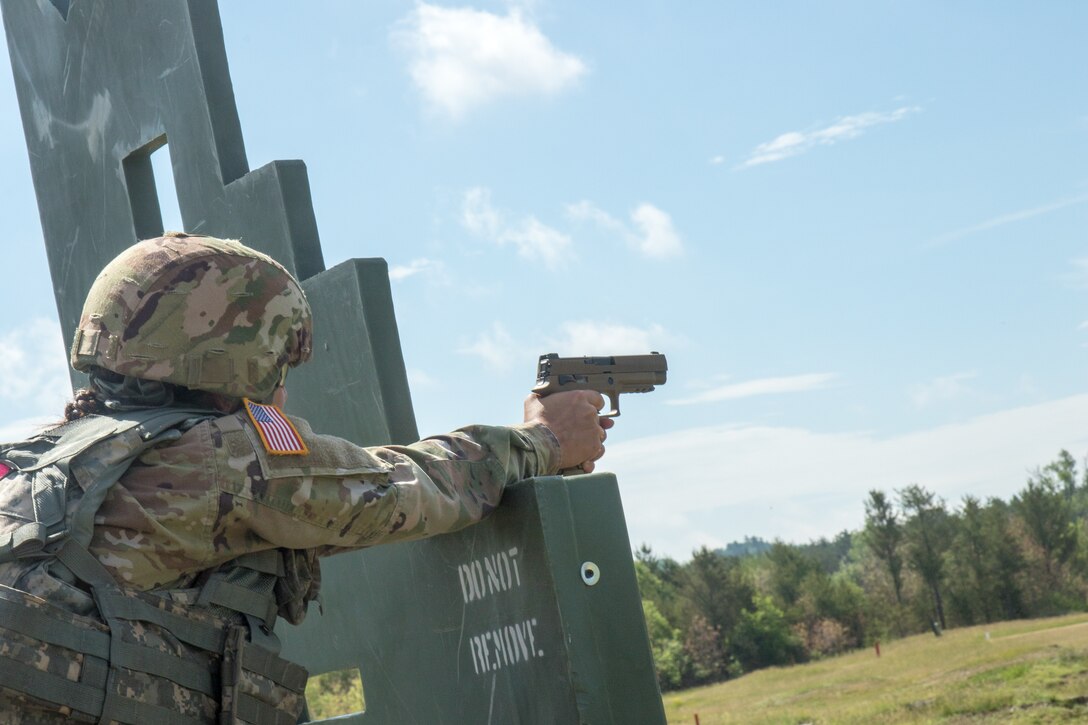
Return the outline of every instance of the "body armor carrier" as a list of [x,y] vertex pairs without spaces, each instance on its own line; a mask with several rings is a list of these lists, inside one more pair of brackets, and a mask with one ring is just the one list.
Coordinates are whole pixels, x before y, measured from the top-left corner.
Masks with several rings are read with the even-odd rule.
[[209,411],[165,408],[80,418],[19,443],[0,446],[0,648],[0,694],[26,707],[23,713],[0,713],[0,723],[81,722],[186,725],[249,723],[293,725],[304,705],[305,669],[278,657],[279,644],[272,630],[278,614],[297,623],[316,590],[318,576],[313,552],[272,550],[243,556],[218,569],[203,573],[192,588],[140,593],[119,583],[88,550],[96,513],[110,488],[144,450],[176,440],[183,431],[212,416]]

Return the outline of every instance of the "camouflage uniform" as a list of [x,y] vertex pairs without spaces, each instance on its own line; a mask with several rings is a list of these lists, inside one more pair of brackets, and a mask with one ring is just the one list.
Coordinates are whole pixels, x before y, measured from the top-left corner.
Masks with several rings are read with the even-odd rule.
[[[194,663],[186,684],[110,665],[110,675],[92,672],[93,657],[7,629],[0,612],[0,662],[18,659],[64,683],[103,682],[116,698],[134,697],[201,723],[242,721],[219,713],[233,705],[215,688],[243,675],[231,674],[261,619],[203,601],[211,577],[246,570],[235,565],[265,557],[249,579],[236,577],[231,585],[271,588],[260,582],[276,581],[270,625],[278,615],[297,623],[320,586],[318,557],[346,550],[454,531],[480,520],[498,505],[505,484],[558,471],[560,445],[545,426],[471,427],[410,445],[364,448],[339,438],[315,434],[305,420],[289,417],[308,452],[300,455],[271,455],[246,411],[221,415],[207,414],[183,425],[167,442],[145,449],[107,491],[96,512],[86,551],[109,575],[101,587],[76,585],[66,558],[22,559],[0,564],[0,611],[39,611],[110,641],[129,642]],[[100,366],[134,380],[145,403],[170,388],[156,389],[152,380],[262,400],[283,380],[285,368],[309,358],[309,308],[296,282],[272,261],[248,249],[238,265],[233,243],[201,238],[211,256],[195,260],[183,237],[144,242],[139,254],[125,253],[106,268],[93,288],[71,351],[75,367]],[[115,612],[147,606],[190,619],[227,638],[224,650],[192,648],[185,636]],[[34,707],[35,699],[0,687],[0,723],[53,723],[70,721],[66,712]],[[120,438],[100,442],[78,457],[80,482],[122,455]],[[266,693],[270,701],[287,698],[290,712],[299,689],[297,681],[291,690]],[[278,682],[250,676],[248,688],[275,691]],[[236,303],[254,304],[268,315],[250,315]],[[185,346],[176,343],[178,325],[192,338]],[[146,280],[139,266],[156,255]],[[118,393],[116,408],[137,407]],[[247,265],[255,259],[264,267],[264,277]],[[267,283],[269,264],[283,274]],[[202,681],[202,671],[214,672],[212,684]],[[115,317],[95,309],[124,310]],[[171,317],[175,332],[161,322]],[[111,644],[102,658],[114,657]]]
[[90,549],[118,580],[142,590],[188,587],[200,573],[243,554],[273,548],[306,549],[322,555],[389,542],[416,539],[460,529],[480,520],[498,505],[504,485],[528,477],[556,472],[559,446],[544,426],[473,427],[403,447],[362,448],[339,438],[314,434],[304,419],[292,418],[311,452],[304,456],[267,455],[244,411],[205,422],[189,430],[174,445],[146,452],[110,492],[100,510]]
[[[311,451],[307,456],[267,456],[246,413],[237,413],[201,422],[183,434],[175,444],[146,451],[109,492],[96,517],[90,551],[121,583],[140,591],[171,591],[175,600],[207,571],[249,553],[287,548],[309,562],[305,571],[316,579],[316,557],[381,543],[414,539],[456,530],[480,520],[498,505],[504,485],[523,478],[556,472],[559,446],[545,426],[488,427],[476,426],[402,447],[362,448],[342,439],[314,434],[304,419],[292,418]],[[95,600],[56,575],[47,564],[15,564],[0,565],[0,583],[33,594],[76,615],[94,618]],[[66,718],[32,710],[22,701],[17,714],[0,694],[0,723],[66,722]],[[34,665],[78,681],[81,671],[75,665],[42,656]],[[316,581],[302,581],[306,600],[316,594]],[[0,621],[0,657],[11,636],[4,637]],[[300,621],[305,602],[290,618]]]

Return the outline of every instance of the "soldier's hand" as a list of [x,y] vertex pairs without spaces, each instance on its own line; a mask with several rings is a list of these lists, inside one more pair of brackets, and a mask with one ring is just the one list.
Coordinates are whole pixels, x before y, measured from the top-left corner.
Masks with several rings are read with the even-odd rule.
[[542,397],[531,393],[525,400],[525,423],[541,423],[547,426],[559,441],[561,456],[561,470],[580,467],[587,473],[594,469],[594,462],[603,456],[605,451],[604,442],[607,436],[607,431],[614,423],[613,418],[603,418],[598,415],[605,402],[603,396],[596,391],[582,390],[561,392]]

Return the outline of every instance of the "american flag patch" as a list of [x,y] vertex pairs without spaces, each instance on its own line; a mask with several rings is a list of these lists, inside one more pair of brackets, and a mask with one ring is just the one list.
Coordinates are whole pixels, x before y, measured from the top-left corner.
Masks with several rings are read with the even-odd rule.
[[267,452],[274,455],[303,455],[309,452],[294,426],[275,405],[259,404],[244,398],[244,404],[250,418],[257,430]]

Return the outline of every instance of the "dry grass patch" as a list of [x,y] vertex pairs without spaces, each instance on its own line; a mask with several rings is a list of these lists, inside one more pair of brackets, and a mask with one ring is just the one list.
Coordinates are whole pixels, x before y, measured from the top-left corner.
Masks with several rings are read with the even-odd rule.
[[870,649],[800,666],[763,670],[726,683],[669,694],[664,696],[669,724],[691,725],[697,712],[701,725],[773,723],[787,725],[838,723],[1055,723],[1088,722],[1088,613],[1057,618],[1001,623],[949,631],[939,638],[927,634],[883,644],[880,659]]

